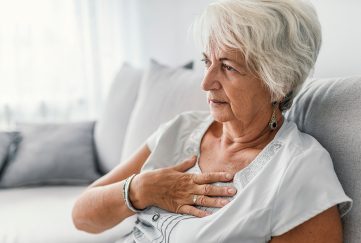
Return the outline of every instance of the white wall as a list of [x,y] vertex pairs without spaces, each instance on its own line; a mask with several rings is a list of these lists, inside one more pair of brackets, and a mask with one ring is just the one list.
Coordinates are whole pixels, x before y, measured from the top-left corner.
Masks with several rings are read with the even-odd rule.
[[181,65],[189,61],[194,58],[195,52],[192,37],[188,34],[188,30],[196,15],[199,14],[210,1],[208,0],[185,0],[181,1],[171,0],[124,0],[132,16],[126,21],[127,39],[125,43],[126,47],[126,59],[138,66],[145,66],[148,62],[148,58],[154,58],[161,62],[172,65]]
[[[197,61],[201,58],[200,54],[195,49],[191,35],[188,35],[188,30],[195,16],[200,13],[212,0],[185,0],[181,1],[173,0],[131,0],[132,4],[131,9],[134,13],[134,18],[129,21],[130,26],[134,25],[129,35],[136,37],[131,42],[126,43],[133,48],[128,48],[127,59],[139,66],[145,66],[149,58],[155,58],[161,62],[173,65],[180,65],[192,59]],[[361,75],[361,1],[357,0],[349,0],[345,1],[333,0],[311,0],[315,5],[318,12],[323,29],[323,44],[317,64],[314,77],[327,77]],[[198,61],[197,65],[201,65]]]
[[357,0],[349,0],[345,1],[335,0],[312,0],[318,12],[323,32],[323,44],[315,70],[315,77],[327,77],[346,76],[361,75],[361,1]]

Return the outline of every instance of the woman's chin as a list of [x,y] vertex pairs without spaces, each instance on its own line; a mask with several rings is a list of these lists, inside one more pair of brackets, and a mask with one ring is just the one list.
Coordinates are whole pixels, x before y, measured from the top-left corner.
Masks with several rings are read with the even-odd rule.
[[210,112],[214,120],[220,122],[224,122],[230,120],[232,116],[232,114],[229,114],[229,111],[222,110],[222,111],[219,109],[213,109],[211,106],[210,108]]

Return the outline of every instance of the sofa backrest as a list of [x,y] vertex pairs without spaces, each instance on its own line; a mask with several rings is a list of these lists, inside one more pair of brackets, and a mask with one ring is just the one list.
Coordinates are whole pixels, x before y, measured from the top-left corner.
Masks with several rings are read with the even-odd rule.
[[145,141],[158,127],[162,123],[166,122],[181,112],[189,110],[195,110],[208,109],[208,106],[205,93],[201,91],[200,84],[202,80],[202,73],[190,70],[193,66],[193,61],[181,67],[173,68],[161,64],[152,59],[145,70],[140,70],[129,64],[124,64],[121,68],[112,85],[104,107],[104,112],[99,118],[95,128],[95,134],[94,138],[99,162],[99,166],[102,173],[107,173],[119,164],[127,160]]
[[335,170],[344,189],[347,195],[353,199],[353,206],[350,212],[342,219],[344,227],[344,242],[351,243],[361,242],[361,140],[361,77],[353,77],[349,78],[340,78],[311,80],[307,81],[295,99],[292,107],[286,114],[287,119],[296,122],[300,130],[313,136],[328,150],[333,160]]

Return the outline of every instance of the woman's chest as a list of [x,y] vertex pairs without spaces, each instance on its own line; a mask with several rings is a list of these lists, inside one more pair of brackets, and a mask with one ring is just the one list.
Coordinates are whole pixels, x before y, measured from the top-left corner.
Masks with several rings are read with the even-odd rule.
[[198,160],[198,164],[200,169],[203,173],[208,172],[229,172],[234,174],[248,166],[257,156],[261,150],[259,149],[246,149],[239,151],[229,148],[222,146],[219,140],[211,136],[212,135],[205,134],[200,144],[200,152]]

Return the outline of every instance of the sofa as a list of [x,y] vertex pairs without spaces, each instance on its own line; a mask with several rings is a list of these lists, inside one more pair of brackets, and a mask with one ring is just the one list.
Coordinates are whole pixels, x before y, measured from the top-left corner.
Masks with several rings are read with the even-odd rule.
[[[200,91],[201,72],[187,69],[183,67],[170,67],[151,61],[146,70],[140,70],[128,64],[123,65],[114,81],[102,110],[102,114],[96,122],[91,121],[71,124],[51,124],[44,130],[44,124],[23,124],[18,131],[6,133],[7,139],[0,140],[0,160],[3,153],[3,161],[0,161],[0,243],[49,243],[114,242],[124,234],[131,230],[135,217],[130,217],[113,228],[99,234],[90,234],[76,230],[72,224],[71,211],[77,196],[95,179],[108,172],[118,164],[127,160],[132,154],[159,125],[181,112],[189,110],[207,110],[206,95]],[[336,172],[347,194],[354,200],[352,210],[342,220],[344,228],[344,243],[357,243],[361,242],[361,162],[361,95],[361,77],[325,79],[308,79],[296,97],[290,110],[285,113],[286,119],[295,121],[301,130],[314,136],[331,154]],[[40,159],[41,166],[29,163],[27,154]],[[45,132],[44,139],[36,135]],[[39,139],[43,144],[35,145]],[[60,147],[61,151],[55,151]]]
[[193,63],[188,63],[181,67],[169,67],[152,60],[144,71],[126,63],[121,67],[112,84],[102,109],[102,113],[96,121],[85,121],[61,124],[57,123],[38,124],[18,123],[16,131],[0,131],[0,243],[49,243],[114,242],[130,230],[135,219],[131,217],[115,227],[100,234],[92,234],[79,231],[73,226],[71,215],[72,208],[76,199],[89,184],[109,171],[122,161],[126,160],[145,140],[159,125],[181,112],[194,109],[207,110],[206,96],[199,88],[202,77],[202,72],[192,71]]

